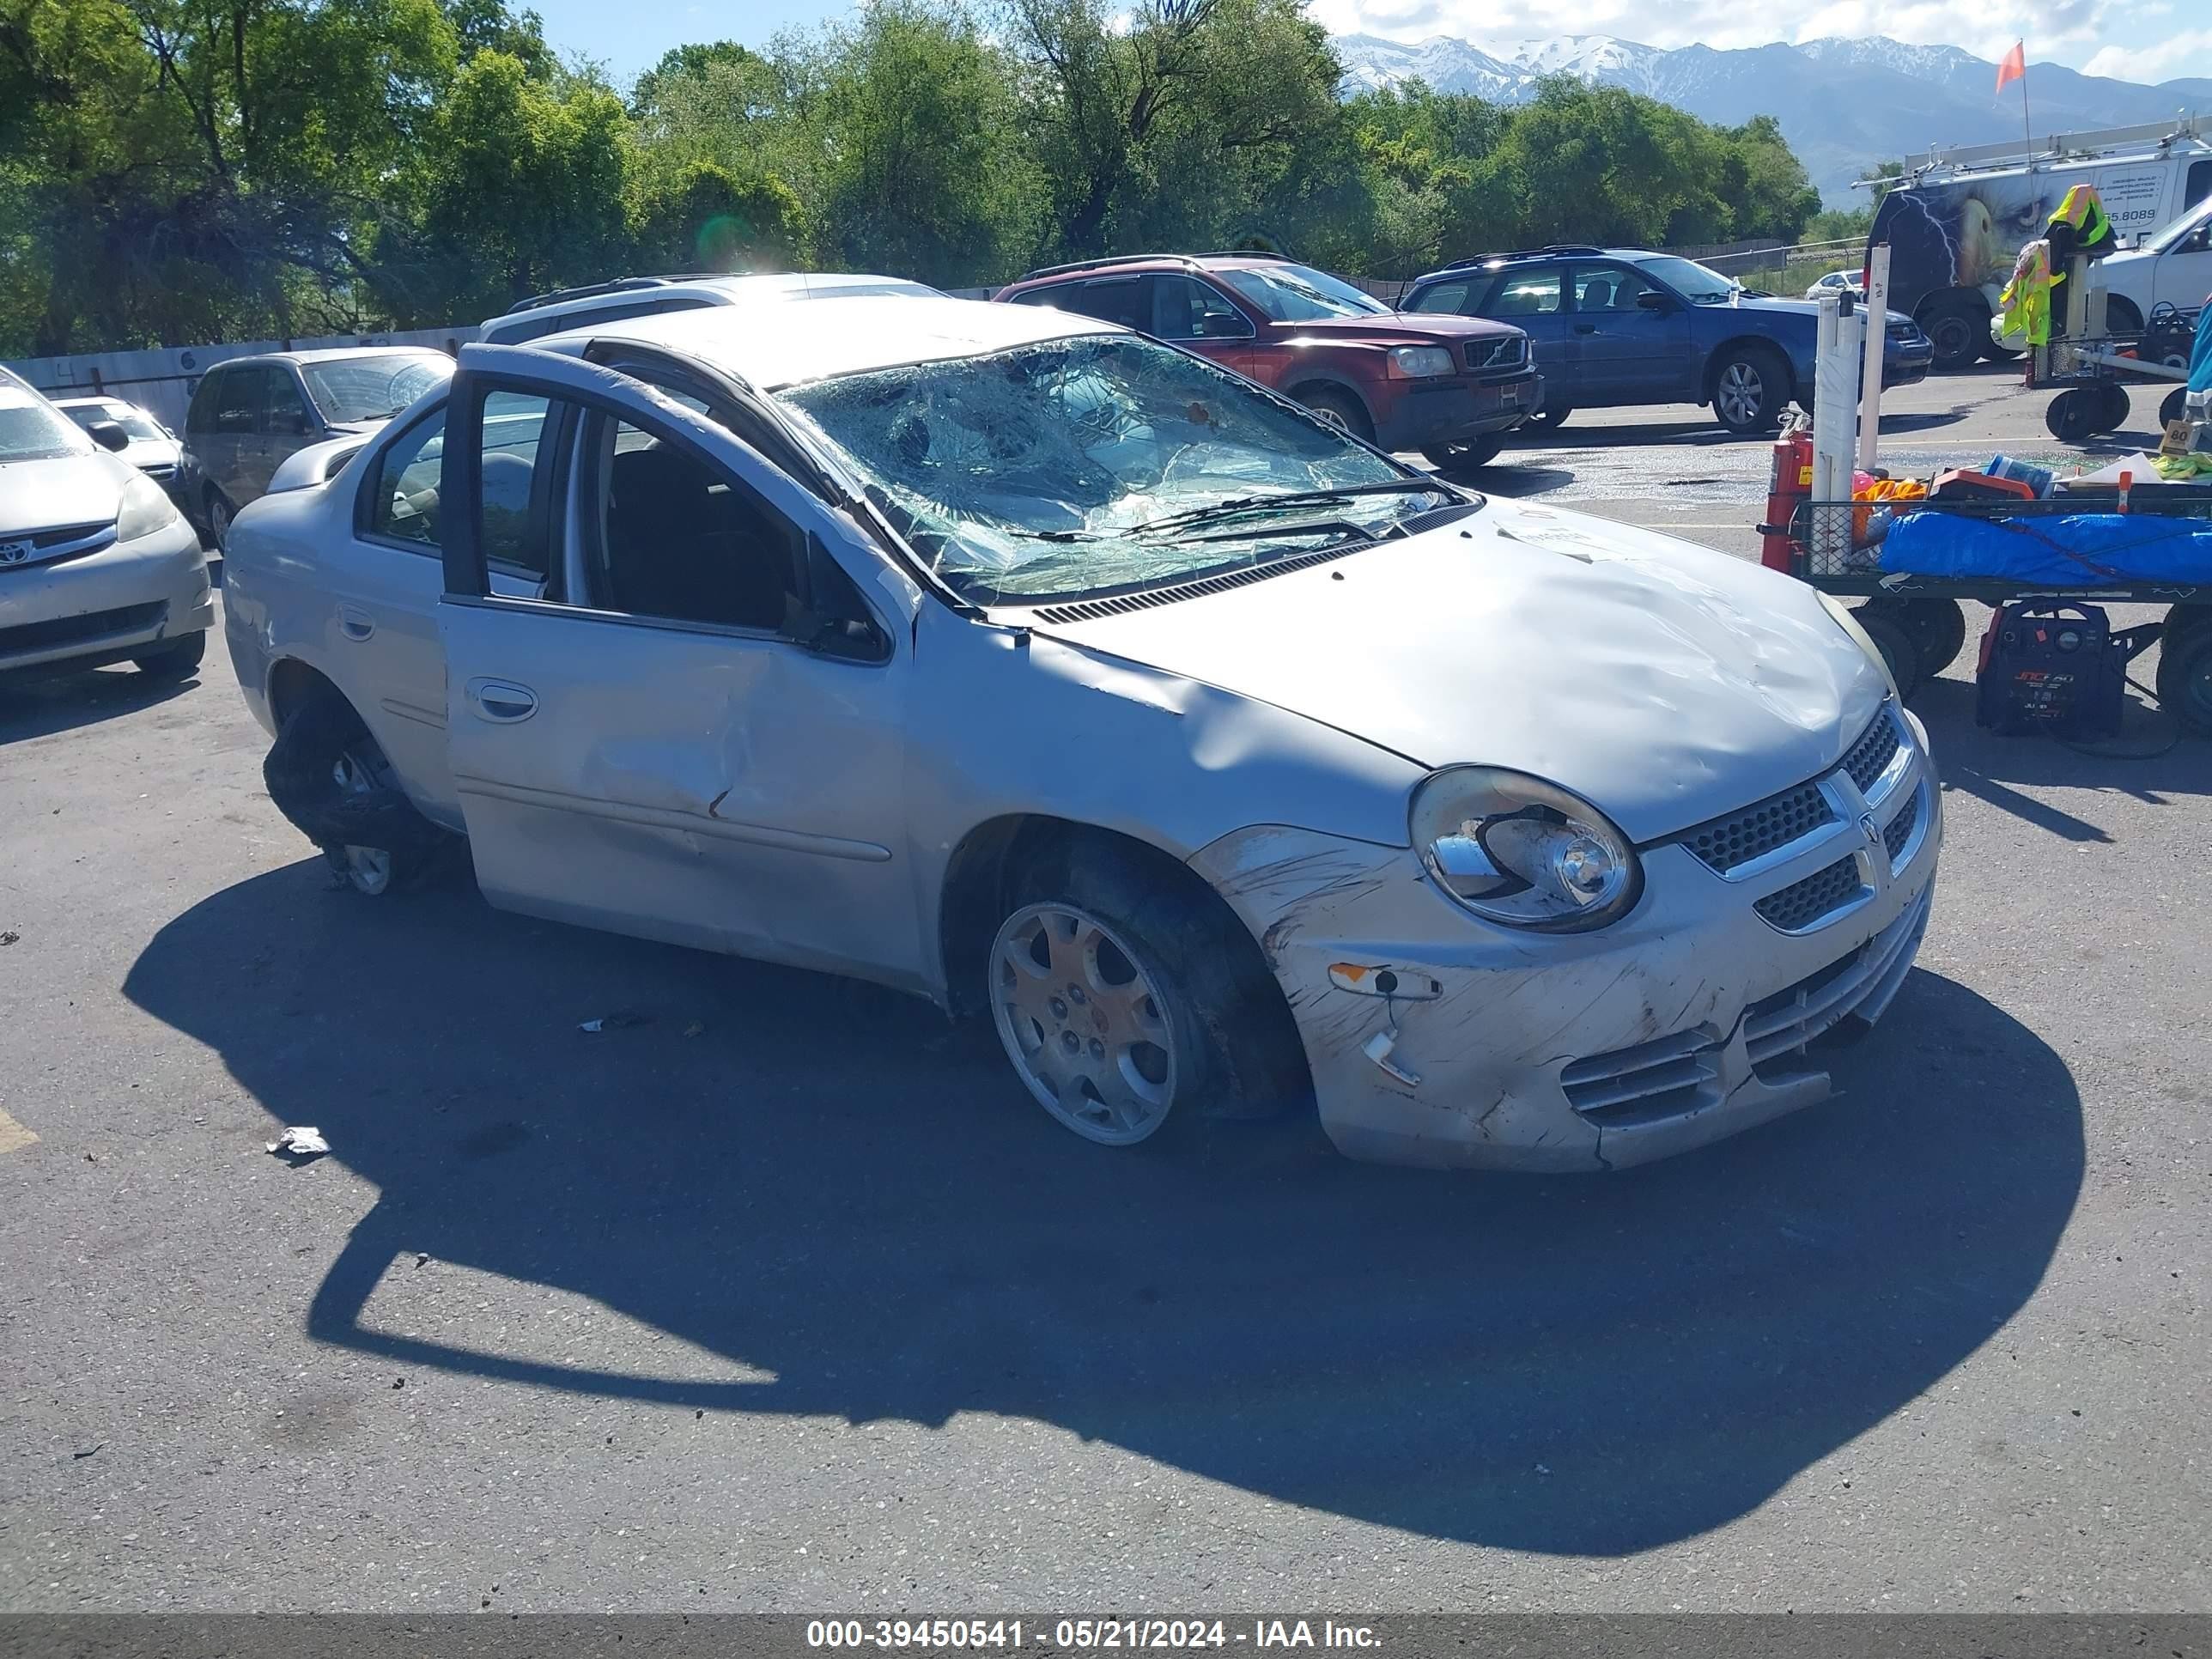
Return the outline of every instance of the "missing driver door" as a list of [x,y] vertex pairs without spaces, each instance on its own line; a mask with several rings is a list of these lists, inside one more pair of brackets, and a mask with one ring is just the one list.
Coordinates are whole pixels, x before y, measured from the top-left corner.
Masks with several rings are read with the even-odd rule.
[[815,559],[843,523],[716,422],[625,376],[574,359],[525,348],[469,347],[449,404],[448,467],[483,465],[484,401],[502,392],[554,398],[578,410],[562,524],[567,602],[510,598],[487,591],[482,521],[445,526],[447,587],[439,624],[447,659],[449,752],[481,887],[499,907],[649,937],[917,986],[926,978],[916,909],[903,850],[902,684],[910,660],[894,648],[897,630],[876,628],[870,649],[823,649],[814,623],[826,605],[860,603],[854,582],[830,596]]

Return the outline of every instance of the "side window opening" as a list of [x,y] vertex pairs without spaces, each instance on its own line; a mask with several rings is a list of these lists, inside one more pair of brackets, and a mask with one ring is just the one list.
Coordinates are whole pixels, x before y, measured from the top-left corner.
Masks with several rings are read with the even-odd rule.
[[1553,314],[1562,310],[1562,285],[1560,270],[1556,267],[1545,270],[1503,274],[1480,314],[1490,318],[1511,320],[1525,317]]
[[227,434],[250,434],[255,431],[264,405],[265,371],[252,368],[227,370],[221,377],[213,410],[213,431]]
[[1456,313],[1464,310],[1471,286],[1466,280],[1453,280],[1432,284],[1416,295],[1408,309],[1417,313]]
[[370,535],[407,543],[434,552],[440,538],[439,499],[444,446],[445,410],[440,408],[400,437],[382,453],[376,477],[367,485],[369,492],[362,528]]
[[586,575],[592,602],[599,608],[654,619],[765,631],[788,631],[799,618],[796,586],[800,539],[795,529],[746,489],[678,445],[609,416],[593,416],[585,441],[597,455],[599,536],[588,554]]
[[2191,163],[2185,178],[2184,210],[2193,207],[2212,195],[2212,158]]
[[1254,328],[1240,310],[1210,285],[1186,276],[1166,276],[1152,278],[1155,325],[1148,331],[1164,340],[1245,338],[1253,336]]
[[[552,481],[538,465],[541,436],[551,408],[545,398],[495,391],[485,401],[481,465],[482,523],[484,556],[495,570],[542,583],[549,576]],[[358,514],[362,533],[433,554],[440,545],[447,410],[441,406],[419,421],[384,451]]]

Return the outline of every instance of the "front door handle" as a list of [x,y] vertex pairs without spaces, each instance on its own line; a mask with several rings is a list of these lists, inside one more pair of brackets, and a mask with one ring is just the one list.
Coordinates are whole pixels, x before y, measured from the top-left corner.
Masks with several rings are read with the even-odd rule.
[[479,678],[470,682],[466,691],[478,715],[495,723],[514,723],[530,718],[538,706],[537,696],[528,689],[508,682]]
[[1589,335],[1596,333],[1598,329],[1596,325],[1584,323],[1575,325],[1573,331],[1579,335]]
[[375,630],[374,620],[368,614],[349,605],[341,605],[337,611],[341,632],[347,639],[356,641],[365,641],[372,636]]

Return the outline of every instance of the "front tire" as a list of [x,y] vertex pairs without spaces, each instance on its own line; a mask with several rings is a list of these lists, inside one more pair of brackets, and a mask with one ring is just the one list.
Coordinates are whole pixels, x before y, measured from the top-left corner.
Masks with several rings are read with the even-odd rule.
[[1304,1092],[1303,1054],[1282,994],[1231,912],[1207,890],[1190,888],[1187,872],[1145,868],[1136,854],[1078,841],[1039,858],[1008,885],[1010,905],[985,961],[987,1000],[1005,1053],[1027,1091],[1060,1126],[1098,1145],[1124,1148],[1152,1140],[1172,1125],[1182,1139],[1201,1116],[1266,1116]]
[[1988,317],[1971,306],[1954,302],[1931,307],[1922,325],[1935,348],[1931,368],[1946,371],[1962,369],[1971,366],[1981,354],[1984,343],[1990,340]]
[[353,708],[332,689],[310,695],[287,714],[264,765],[264,776],[271,800],[290,822],[320,848],[334,873],[364,896],[378,897],[419,884],[444,867],[454,840],[421,816],[407,799],[382,751]]
[[1764,433],[1777,428],[1791,394],[1790,371],[1777,352],[1758,347],[1742,347],[1730,351],[1715,368],[1711,404],[1719,424],[1730,432],[1746,435]]
[[1346,391],[1329,386],[1316,386],[1302,388],[1296,397],[1320,418],[1357,438],[1371,442],[1375,434],[1372,422],[1359,399]]
[[132,659],[135,667],[149,680],[162,683],[184,680],[196,673],[204,659],[207,630],[196,629],[162,649]]
[[1423,449],[1422,453],[1434,468],[1440,472],[1479,469],[1490,465],[1501,452],[1504,445],[1506,434],[1501,431],[1481,435],[1469,443],[1439,446]]
[[206,515],[209,529],[209,538],[217,552],[227,554],[227,544],[234,514],[227,497],[221,490],[210,488],[206,499]]

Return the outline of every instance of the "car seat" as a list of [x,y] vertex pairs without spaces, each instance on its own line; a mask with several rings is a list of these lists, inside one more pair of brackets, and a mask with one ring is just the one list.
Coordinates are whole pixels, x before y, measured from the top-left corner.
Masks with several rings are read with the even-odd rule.
[[612,465],[606,525],[607,597],[612,608],[634,614],[742,627],[773,629],[784,623],[787,582],[778,552],[763,534],[751,507],[727,489],[717,489],[706,467],[665,444],[617,453]]

